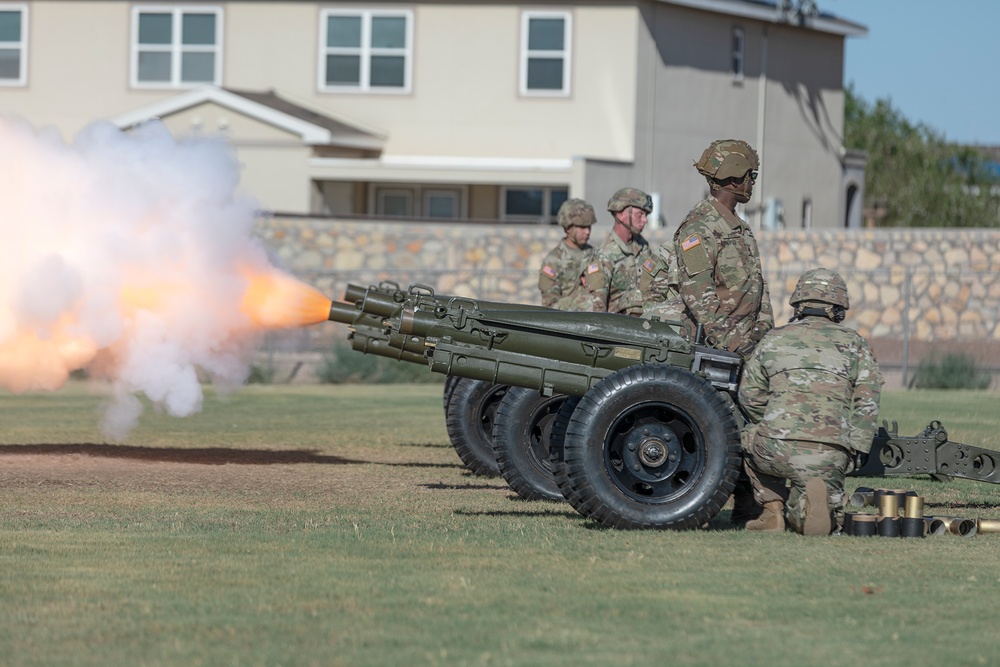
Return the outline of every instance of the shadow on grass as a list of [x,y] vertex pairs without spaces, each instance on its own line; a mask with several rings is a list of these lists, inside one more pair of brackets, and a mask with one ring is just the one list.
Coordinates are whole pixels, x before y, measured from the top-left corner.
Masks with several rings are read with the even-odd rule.
[[427,489],[437,490],[503,490],[508,488],[505,483],[496,485],[488,484],[447,484],[438,482],[420,485]]
[[464,516],[493,517],[502,517],[506,516],[517,517],[534,517],[549,516],[573,519],[583,519],[580,515],[575,512],[569,511],[564,512],[547,509],[540,509],[537,511],[503,511],[499,510],[483,511],[455,510],[455,514]]
[[418,448],[446,449],[454,447],[449,443],[400,443],[399,447]]
[[440,463],[418,462],[384,462],[372,461],[371,463],[393,467],[416,468],[431,468],[448,469],[457,468],[461,469],[465,466],[455,463]]
[[209,465],[237,464],[254,465],[296,464],[313,463],[336,465],[365,464],[370,462],[320,454],[307,450],[258,450],[215,447],[209,448],[180,448],[146,447],[89,443],[64,444],[0,445],[0,455],[84,455],[102,458],[112,458],[159,462],[187,463]]

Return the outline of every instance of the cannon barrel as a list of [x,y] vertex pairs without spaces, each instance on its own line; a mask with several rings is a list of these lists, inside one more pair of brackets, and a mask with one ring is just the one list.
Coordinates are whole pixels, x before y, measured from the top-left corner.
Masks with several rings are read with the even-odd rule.
[[438,295],[428,286],[420,284],[413,284],[405,291],[393,283],[364,288],[350,283],[345,290],[344,301],[355,303],[361,311],[383,317],[397,316],[402,308],[430,311],[440,308],[449,309],[460,307],[472,310],[535,310],[547,312],[560,312],[543,306],[480,300],[460,296]]
[[376,355],[419,364],[428,364],[427,349],[422,338],[392,332],[386,327],[382,318],[359,311],[354,304],[341,301],[332,301],[328,320],[348,325],[351,331],[348,337],[352,344],[352,349],[363,353]]
[[657,363],[686,368],[705,376],[719,388],[735,391],[740,363],[738,355],[692,345],[671,326],[662,322],[606,313],[566,312],[545,308],[490,310],[469,309],[452,301],[451,307],[428,310],[405,308],[385,322],[392,331],[425,339],[431,351],[430,368],[435,372],[536,389],[546,396],[555,393],[582,395],[602,378],[622,368],[641,363]]

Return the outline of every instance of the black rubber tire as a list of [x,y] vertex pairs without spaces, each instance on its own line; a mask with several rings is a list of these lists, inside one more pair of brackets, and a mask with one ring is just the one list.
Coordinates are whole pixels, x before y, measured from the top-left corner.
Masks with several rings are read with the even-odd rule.
[[564,499],[566,498],[565,491],[568,486],[568,480],[565,470],[565,440],[567,428],[572,415],[582,398],[578,396],[567,396],[559,408],[553,421],[549,437],[549,461],[555,481]]
[[495,458],[492,439],[493,426],[496,410],[509,387],[462,377],[456,384],[447,402],[446,419],[446,429],[457,454],[467,468],[477,475],[491,477],[500,476],[500,470]]
[[443,405],[446,415],[448,411],[448,405],[455,388],[462,378],[458,376],[454,376],[448,375],[445,381],[443,391]]
[[709,382],[681,368],[658,365],[635,365],[607,376],[582,398],[571,416],[564,441],[565,496],[577,511],[607,527],[630,529],[694,529],[706,523],[722,509],[733,489],[741,466],[740,432],[729,407]]
[[549,461],[550,433],[557,412],[565,399],[566,395],[542,396],[537,390],[520,387],[510,387],[496,411],[493,435],[493,444],[496,458],[501,474],[513,490],[521,497],[527,500],[564,500],[555,480]]

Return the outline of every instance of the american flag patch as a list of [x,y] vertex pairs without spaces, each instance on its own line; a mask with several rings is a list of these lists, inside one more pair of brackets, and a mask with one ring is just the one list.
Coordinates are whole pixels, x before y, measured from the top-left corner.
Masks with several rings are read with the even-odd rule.
[[600,270],[599,264],[595,263],[591,263],[587,268],[587,273],[590,274],[594,273]]
[[646,259],[642,265],[643,269],[644,269],[648,272],[652,272],[653,266],[653,264],[652,259]]
[[695,234],[682,241],[681,246],[683,251],[687,251],[701,244],[701,240],[699,235]]
[[541,271],[546,275],[552,278],[555,278],[555,271],[552,267],[548,265],[544,265]]

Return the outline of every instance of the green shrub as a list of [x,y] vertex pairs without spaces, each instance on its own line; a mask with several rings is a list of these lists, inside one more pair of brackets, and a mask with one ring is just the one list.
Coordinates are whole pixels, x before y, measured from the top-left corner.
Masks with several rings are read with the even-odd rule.
[[987,372],[980,371],[976,366],[975,360],[970,356],[959,353],[948,353],[939,359],[934,355],[921,361],[911,384],[914,388],[933,389],[986,389],[991,384],[991,375]]
[[274,382],[275,374],[275,369],[270,365],[266,365],[252,364],[250,374],[247,380],[247,384],[270,384]]
[[317,376],[321,383],[342,384],[440,383],[445,379],[443,375],[431,372],[426,365],[398,361],[389,358],[365,354],[352,350],[348,343],[338,343],[330,354],[324,355],[317,369]]

